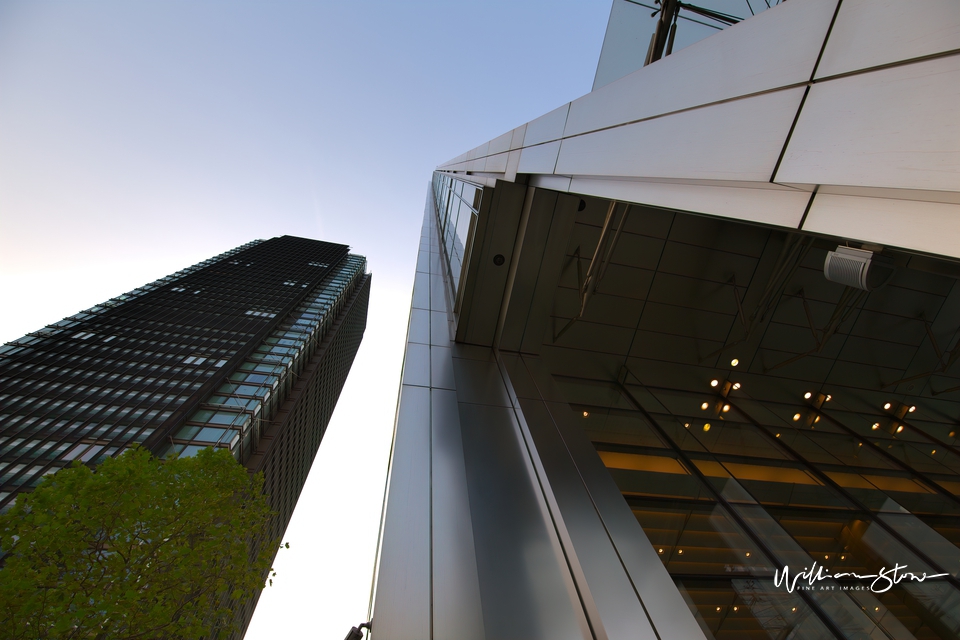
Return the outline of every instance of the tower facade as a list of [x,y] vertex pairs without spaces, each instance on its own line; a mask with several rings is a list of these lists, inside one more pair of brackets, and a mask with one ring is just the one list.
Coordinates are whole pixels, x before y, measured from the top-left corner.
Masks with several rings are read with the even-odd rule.
[[[960,14],[955,3],[910,4],[825,0],[784,2],[646,66],[601,62],[594,91],[440,165],[427,194],[372,610],[374,640],[440,639],[956,638],[960,633],[960,333],[960,121],[955,116],[960,75]],[[893,584],[894,566],[915,575]]]
[[[21,491],[29,491],[44,476],[77,460],[91,464],[138,444],[158,455],[189,455],[207,446],[226,448],[252,472],[265,472],[265,490],[276,513],[270,535],[279,538],[284,532],[364,333],[371,278],[364,257],[349,254],[347,246],[287,236],[252,242],[110,300],[0,347],[0,508],[10,504]],[[255,599],[241,611],[243,629],[251,618]]]

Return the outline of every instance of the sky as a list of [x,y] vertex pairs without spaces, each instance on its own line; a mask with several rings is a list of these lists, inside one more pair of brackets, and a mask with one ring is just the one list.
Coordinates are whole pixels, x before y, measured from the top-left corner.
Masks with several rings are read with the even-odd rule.
[[[272,586],[265,589],[246,638],[341,639],[351,627],[366,620],[419,235],[427,186],[435,166],[590,91],[610,9],[610,0],[344,2],[262,1],[0,0],[0,335],[0,344],[252,239],[289,234],[346,244],[368,258],[373,284],[366,334],[284,539],[292,545],[278,554]],[[679,32],[677,48],[711,31],[692,26]]]
[[610,8],[610,0],[502,2],[379,2],[107,1],[61,2],[0,0],[0,307],[0,344],[252,239],[288,234],[347,244],[368,259],[373,282],[367,332],[284,539],[292,546],[279,552],[273,586],[265,589],[246,638],[337,639],[366,618],[418,241],[428,182],[434,166],[590,91]]

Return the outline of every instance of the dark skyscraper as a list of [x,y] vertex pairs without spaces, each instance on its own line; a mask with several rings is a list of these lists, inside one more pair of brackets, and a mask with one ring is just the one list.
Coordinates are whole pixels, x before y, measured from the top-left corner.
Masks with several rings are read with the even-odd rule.
[[[349,254],[346,246],[287,236],[251,242],[48,326],[0,348],[0,508],[8,507],[19,492],[31,490],[41,478],[77,460],[93,463],[138,444],[158,455],[189,455],[206,446],[227,448],[252,472],[263,471],[271,507],[277,512],[271,536],[283,535],[364,332],[371,279],[363,257]],[[243,629],[252,615],[253,602],[241,612]]]

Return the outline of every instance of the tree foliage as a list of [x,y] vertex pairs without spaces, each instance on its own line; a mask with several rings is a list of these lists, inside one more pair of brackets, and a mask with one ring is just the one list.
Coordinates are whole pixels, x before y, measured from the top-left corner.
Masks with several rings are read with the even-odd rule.
[[227,451],[202,450],[194,457],[160,461],[139,448],[105,461],[94,470],[79,463],[46,478],[32,493],[21,495],[12,509],[0,517],[0,547],[6,555],[0,574],[0,627],[5,638],[108,638],[113,639],[198,638],[233,629],[234,610],[261,587],[275,546],[263,541],[271,514],[262,491],[262,475],[252,479]]

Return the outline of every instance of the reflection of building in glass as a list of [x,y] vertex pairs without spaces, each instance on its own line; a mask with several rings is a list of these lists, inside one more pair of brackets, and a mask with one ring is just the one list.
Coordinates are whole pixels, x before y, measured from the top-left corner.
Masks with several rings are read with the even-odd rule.
[[[655,62],[596,86],[593,92],[444,164],[435,174],[423,224],[373,608],[374,639],[409,638],[957,638],[960,634],[960,381],[960,121],[955,116],[960,78],[960,14],[953,3],[911,4],[813,0],[785,3]],[[871,587],[871,576],[896,565],[940,578]],[[844,578],[804,581],[791,591],[776,579],[815,566]]]
[[[364,257],[350,255],[346,246],[286,236],[253,242],[118,297],[0,347],[0,442],[2,477],[1,507],[9,505],[19,492],[35,487],[41,478],[76,460],[93,463],[139,443],[159,455],[190,455],[204,446],[228,448],[252,472],[263,471],[272,509],[278,512],[271,535],[279,538],[284,532],[364,332],[370,281]],[[251,617],[255,601],[242,610],[244,628]]]

